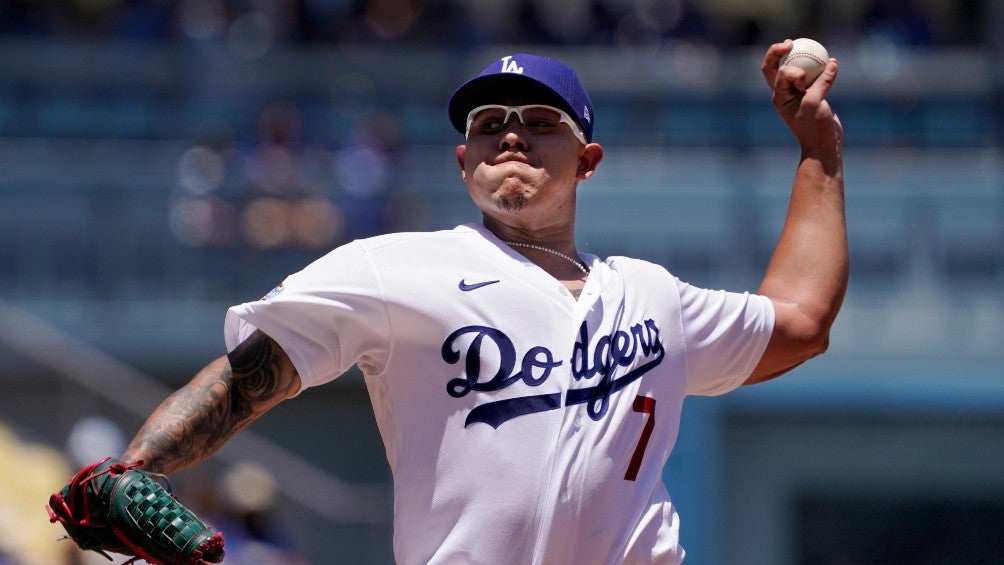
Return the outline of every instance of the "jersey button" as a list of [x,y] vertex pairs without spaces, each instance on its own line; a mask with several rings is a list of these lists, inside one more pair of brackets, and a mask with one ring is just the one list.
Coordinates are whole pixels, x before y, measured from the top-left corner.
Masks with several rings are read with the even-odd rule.
[[562,490],[559,495],[559,501],[562,503],[567,503],[569,499],[568,493],[567,490],[563,489]]

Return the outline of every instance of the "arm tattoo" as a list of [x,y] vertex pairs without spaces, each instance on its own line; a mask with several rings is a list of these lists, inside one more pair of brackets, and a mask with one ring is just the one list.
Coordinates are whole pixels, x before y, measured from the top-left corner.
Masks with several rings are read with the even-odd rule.
[[169,397],[148,420],[127,450],[127,454],[135,452],[134,458],[145,458],[145,469],[161,472],[169,472],[190,466],[209,457],[236,433],[244,429],[268,410],[297,391],[299,384],[298,376],[288,357],[276,343],[259,331],[257,331],[225,357],[207,366],[187,385]]
[[259,330],[250,338],[241,344],[228,356],[236,385],[235,393],[243,400],[242,404],[252,410],[261,405],[270,405],[277,395],[282,394],[281,400],[286,398],[289,391],[283,389],[291,384],[288,374],[285,379],[283,373],[293,369],[287,356],[274,341],[266,337]]

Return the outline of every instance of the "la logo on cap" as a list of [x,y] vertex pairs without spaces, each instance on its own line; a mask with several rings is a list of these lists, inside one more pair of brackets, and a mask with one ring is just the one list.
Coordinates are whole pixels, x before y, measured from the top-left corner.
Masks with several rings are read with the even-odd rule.
[[523,67],[517,65],[516,61],[512,59],[512,56],[506,56],[501,59],[502,65],[501,71],[507,73],[512,73],[523,74]]

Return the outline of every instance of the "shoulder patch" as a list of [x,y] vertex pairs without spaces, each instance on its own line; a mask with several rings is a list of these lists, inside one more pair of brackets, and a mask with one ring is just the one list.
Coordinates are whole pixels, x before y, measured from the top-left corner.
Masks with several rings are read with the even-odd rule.
[[276,296],[284,290],[284,284],[280,284],[274,288],[262,297],[260,300],[264,301],[268,301]]

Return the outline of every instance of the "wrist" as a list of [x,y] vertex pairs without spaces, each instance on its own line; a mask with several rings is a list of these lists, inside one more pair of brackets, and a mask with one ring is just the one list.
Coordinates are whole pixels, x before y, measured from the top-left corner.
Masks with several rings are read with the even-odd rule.
[[840,155],[839,149],[828,150],[817,148],[807,149],[803,148],[799,164],[799,172],[802,174],[809,174],[823,181],[824,179],[816,175],[821,175],[830,180],[842,180],[842,159]]

